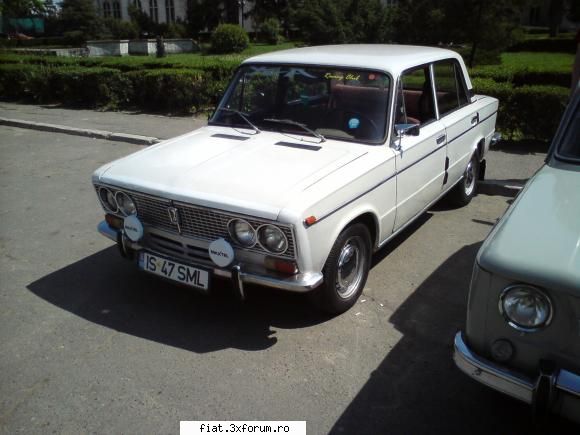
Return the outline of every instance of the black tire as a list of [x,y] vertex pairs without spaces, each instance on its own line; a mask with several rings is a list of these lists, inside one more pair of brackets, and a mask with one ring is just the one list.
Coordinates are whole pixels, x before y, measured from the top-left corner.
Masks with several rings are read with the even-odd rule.
[[458,182],[454,188],[448,193],[448,199],[451,204],[458,207],[463,207],[470,203],[472,199],[477,193],[477,181],[479,177],[479,161],[476,155],[473,155],[464,172],[462,180]]
[[332,248],[324,267],[324,283],[311,294],[313,301],[321,310],[335,315],[343,313],[352,307],[356,302],[363,290],[367,279],[371,261],[371,237],[368,229],[363,223],[357,223],[348,227],[339,235]]

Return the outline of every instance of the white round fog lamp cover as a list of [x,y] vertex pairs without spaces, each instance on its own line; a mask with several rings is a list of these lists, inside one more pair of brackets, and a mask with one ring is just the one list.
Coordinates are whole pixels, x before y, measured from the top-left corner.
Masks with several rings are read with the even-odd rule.
[[217,266],[221,267],[225,267],[229,265],[233,262],[234,258],[234,251],[231,245],[227,241],[221,238],[214,241],[210,244],[208,249],[209,255],[211,259]]
[[135,215],[131,215],[124,218],[124,229],[125,233],[130,240],[134,242],[138,242],[143,236],[144,231],[143,226],[139,219]]

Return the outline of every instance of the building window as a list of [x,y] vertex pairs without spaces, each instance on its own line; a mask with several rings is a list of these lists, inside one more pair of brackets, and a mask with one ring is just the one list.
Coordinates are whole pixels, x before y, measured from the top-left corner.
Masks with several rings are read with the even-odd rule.
[[175,21],[175,11],[174,0],[166,0],[166,19],[168,23],[174,23]]
[[111,6],[109,2],[107,1],[106,0],[103,4],[103,16],[106,18],[111,17]]
[[153,21],[157,23],[159,22],[158,11],[158,5],[157,0],[150,0],[150,16]]
[[133,4],[135,7],[136,8],[140,11],[142,10],[142,5],[140,0],[134,0],[133,3]]
[[121,19],[121,10],[119,1],[114,1],[113,4],[113,17],[117,19]]

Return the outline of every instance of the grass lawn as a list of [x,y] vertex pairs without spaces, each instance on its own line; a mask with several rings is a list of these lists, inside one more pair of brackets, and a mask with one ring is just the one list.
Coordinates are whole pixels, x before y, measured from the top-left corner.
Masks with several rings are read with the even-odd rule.
[[526,66],[534,69],[545,70],[560,70],[568,68],[571,73],[575,55],[566,53],[529,52],[507,52],[501,54],[501,64],[508,67],[517,67]]

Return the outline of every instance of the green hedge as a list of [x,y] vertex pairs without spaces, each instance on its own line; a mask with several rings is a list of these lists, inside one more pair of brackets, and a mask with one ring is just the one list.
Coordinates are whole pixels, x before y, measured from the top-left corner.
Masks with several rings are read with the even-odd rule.
[[488,78],[474,78],[472,82],[476,93],[491,96],[498,98],[500,104],[496,128],[509,137],[517,135],[543,140],[550,140],[556,130],[569,97],[569,89],[557,86],[545,86],[539,85],[515,87],[506,82],[497,82]]
[[24,99],[39,103],[56,102],[75,107],[84,107],[112,109],[131,108],[139,107],[146,110],[179,113],[191,112],[215,105],[215,95],[223,93],[228,82],[214,79],[211,72],[189,69],[172,69],[140,70],[125,72],[118,69],[99,67],[80,67],[20,64],[2,64],[0,68],[0,95],[8,99]]
[[555,38],[543,38],[527,39],[516,44],[507,49],[512,52],[552,52],[575,53],[577,46],[574,37],[566,36],[567,37]]
[[[216,105],[215,96],[223,93],[232,74],[241,61],[240,56],[171,56],[160,60],[141,57],[129,58],[65,58],[1,54],[0,59],[0,97],[7,99],[24,99],[34,102],[58,102],[72,106],[98,107],[108,109],[137,108],[174,113],[195,111]],[[507,67],[480,67],[472,70],[472,79],[476,93],[494,96],[501,101],[497,127],[507,135],[521,134],[541,139],[549,139],[555,130],[569,95],[569,72],[534,68]],[[534,85],[547,81],[564,86]]]
[[497,82],[508,82],[512,83],[516,86],[533,85],[554,85],[569,88],[571,83],[571,68],[552,67],[540,68],[536,67],[518,66],[489,65],[472,68],[470,74],[470,78],[482,78],[491,79]]

